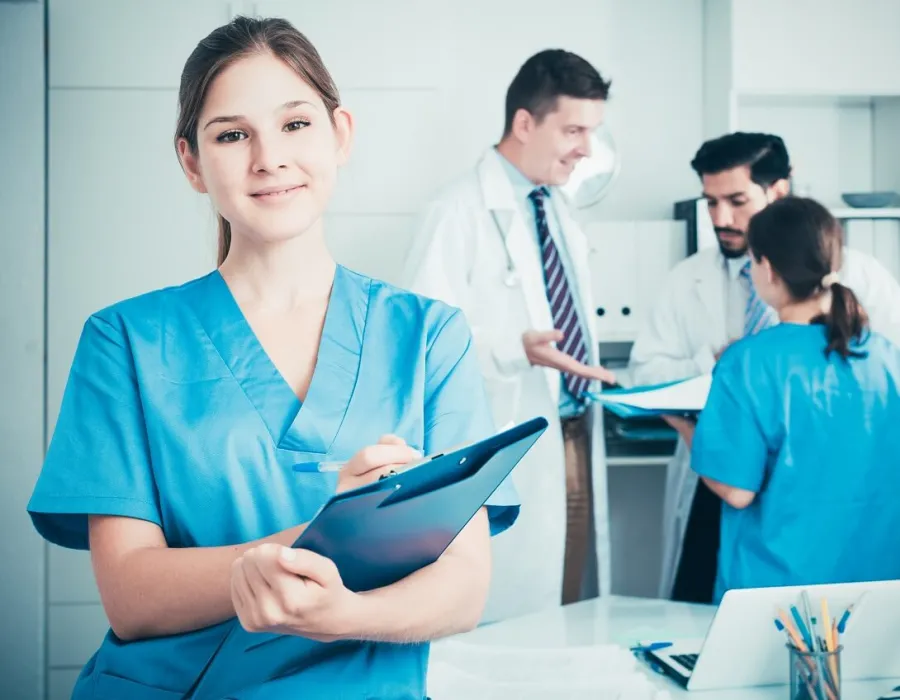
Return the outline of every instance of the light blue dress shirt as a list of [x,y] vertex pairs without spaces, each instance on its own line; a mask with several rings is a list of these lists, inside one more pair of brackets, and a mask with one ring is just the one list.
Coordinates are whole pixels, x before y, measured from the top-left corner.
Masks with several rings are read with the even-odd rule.
[[[587,323],[580,312],[583,308],[578,291],[577,279],[574,274],[574,267],[561,232],[561,226],[555,209],[558,196],[554,194],[552,188],[548,188],[550,193],[544,202],[550,202],[550,206],[545,206],[550,234],[557,247],[575,305],[582,323]],[[498,152],[501,161],[512,184],[516,199],[527,226],[532,233],[535,246],[540,250],[534,206],[528,195],[537,187],[516,167]],[[561,374],[560,376],[561,390],[560,394],[559,413],[561,418],[574,417],[584,412],[584,404],[577,401],[569,391]],[[587,341],[587,328],[582,328]]]

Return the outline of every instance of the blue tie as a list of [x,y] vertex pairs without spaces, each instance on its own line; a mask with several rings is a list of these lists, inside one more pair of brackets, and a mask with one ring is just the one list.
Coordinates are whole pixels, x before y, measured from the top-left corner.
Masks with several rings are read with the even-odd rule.
[[[570,355],[576,360],[585,364],[589,361],[588,352],[582,325],[557,247],[550,234],[543,200],[550,194],[546,188],[540,186],[528,195],[534,206],[538,237],[541,249],[546,295],[550,305],[554,327],[563,332],[563,338],[557,347],[563,352]],[[590,383],[589,379],[566,373],[562,373],[566,387],[576,400],[581,400]]]
[[751,262],[748,260],[741,269],[740,276],[748,284],[749,294],[745,312],[744,329],[744,336],[752,335],[773,325],[777,324],[778,320],[777,313],[760,298],[757,294],[750,275]]

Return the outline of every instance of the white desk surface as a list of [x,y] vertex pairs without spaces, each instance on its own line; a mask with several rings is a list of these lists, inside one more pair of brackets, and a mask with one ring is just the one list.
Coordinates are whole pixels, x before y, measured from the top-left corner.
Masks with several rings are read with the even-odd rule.
[[[505,646],[552,648],[612,643],[627,647],[636,643],[639,639],[702,638],[712,620],[715,607],[678,603],[663,600],[611,596],[591,600],[481,627],[469,633],[455,637],[457,641]],[[653,671],[642,662],[637,663],[660,688],[669,690],[673,698],[697,698],[721,700],[782,700],[788,696],[787,686],[725,690],[688,692]],[[900,683],[900,679],[883,679],[878,681],[845,682],[842,688],[842,700],[875,700]]]

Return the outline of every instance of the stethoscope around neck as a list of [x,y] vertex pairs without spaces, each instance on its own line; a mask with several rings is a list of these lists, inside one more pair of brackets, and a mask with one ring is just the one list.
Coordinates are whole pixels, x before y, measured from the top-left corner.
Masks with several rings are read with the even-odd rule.
[[518,271],[516,268],[509,251],[506,232],[498,219],[497,215],[495,210],[491,210],[491,215],[498,233],[500,235],[506,259],[506,269],[503,274],[502,281],[505,287],[512,288],[519,286],[521,279]]

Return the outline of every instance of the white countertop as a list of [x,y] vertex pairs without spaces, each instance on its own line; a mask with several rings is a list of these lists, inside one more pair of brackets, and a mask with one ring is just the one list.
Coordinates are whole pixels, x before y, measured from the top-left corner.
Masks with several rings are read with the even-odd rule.
[[[607,644],[612,643],[627,647],[642,639],[703,638],[715,612],[712,606],[693,605],[660,600],[611,596],[592,600],[482,627],[453,639],[476,644],[523,647],[552,648]],[[688,692],[639,662],[639,666],[656,685],[669,691],[673,699],[690,697],[720,700],[771,700],[788,698],[787,686],[730,690]],[[900,679],[842,683],[842,700],[875,700],[900,683]]]

